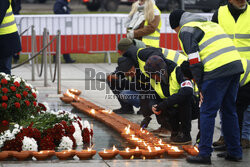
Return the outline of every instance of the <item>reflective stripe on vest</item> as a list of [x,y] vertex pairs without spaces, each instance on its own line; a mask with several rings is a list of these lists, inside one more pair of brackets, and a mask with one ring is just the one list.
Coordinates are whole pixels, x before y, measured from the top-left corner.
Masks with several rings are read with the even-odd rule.
[[[161,23],[161,19],[159,23],[159,24],[156,30],[152,33],[146,36],[143,36],[142,38],[142,42],[144,42],[146,46],[159,47],[160,39],[160,35]],[[154,9],[159,11],[160,15],[161,13],[157,6],[155,5],[154,4]],[[148,21],[146,20],[144,23],[144,27],[148,25]]]
[[162,52],[166,59],[170,60],[174,62],[179,66],[184,62],[182,61],[185,61],[189,59],[184,55],[180,53],[177,51],[169,49],[162,48]]
[[14,16],[12,10],[11,4],[11,0],[9,0],[10,4],[8,9],[7,10],[4,18],[0,26],[0,35],[3,35],[12,33],[17,31],[17,28]]
[[250,60],[250,20],[249,22],[250,14],[250,5],[248,5],[246,11],[240,15],[236,23],[235,20],[229,10],[227,5],[223,6],[221,6],[218,11],[218,22],[219,24],[230,37],[233,41],[237,50],[239,51],[241,57]]
[[244,67],[244,72],[245,73],[241,74],[240,82],[240,86],[244,86],[246,84],[250,81],[250,74],[249,76],[250,72],[250,60],[244,59],[242,59],[243,69]]
[[[184,24],[181,28],[180,32],[185,31],[186,27],[190,28],[191,27],[197,27],[199,28],[205,33],[204,36],[198,45],[199,45],[200,50],[199,52],[201,60],[204,66],[204,72],[210,72],[222,66],[235,61],[240,60],[240,56],[235,47],[232,41],[218,24],[210,22],[191,22]],[[179,39],[182,48],[184,51],[182,41]]]

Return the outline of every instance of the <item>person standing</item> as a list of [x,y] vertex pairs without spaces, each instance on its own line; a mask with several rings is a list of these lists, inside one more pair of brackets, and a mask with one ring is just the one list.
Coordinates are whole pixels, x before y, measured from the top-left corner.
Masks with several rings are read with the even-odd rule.
[[0,3],[0,72],[3,72],[7,74],[11,74],[11,64],[13,55],[21,51],[21,46],[20,37],[17,30],[17,26],[15,20],[11,5],[11,0],[1,0]]
[[127,30],[127,38],[133,39],[133,38],[141,40],[145,43],[148,48],[150,46],[155,47],[159,47],[160,39],[161,20],[160,16],[161,12],[155,4],[155,0],[139,0],[133,4],[127,20],[125,24],[125,26]]
[[207,19],[197,14],[193,14],[182,10],[176,10],[170,13],[169,19],[171,28],[177,32],[180,44],[183,51],[188,57],[191,71],[200,91],[202,104],[200,110],[200,135],[199,152],[198,156],[189,156],[186,160],[190,163],[211,164],[212,142],[215,123],[215,118],[218,110],[221,110],[222,114],[222,128],[227,146],[227,154],[225,158],[226,160],[235,161],[240,161],[242,158],[242,149],[240,145],[240,134],[236,109],[236,100],[239,84],[240,75],[244,72],[241,60],[240,55],[236,49],[233,42],[219,25],[215,23],[207,21]]
[[[56,0],[56,1],[54,5],[54,9],[53,7],[54,14],[70,14],[70,9],[68,5],[68,2],[69,4],[70,0]],[[70,56],[70,54],[63,54],[63,57],[66,63],[74,63],[75,61],[76,60],[72,60]],[[55,60],[55,55],[54,58]]]
[[[250,61],[250,19],[249,21],[250,13],[250,6],[248,5],[246,0],[229,0],[227,5],[222,6],[213,14],[212,21],[219,24],[229,36],[233,41],[240,55],[243,59],[247,59],[247,61]],[[237,111],[239,122],[240,129],[242,133],[241,138],[242,136],[241,143],[243,148],[250,148],[250,137],[249,133],[246,129],[250,129],[250,121],[249,119],[250,115],[250,111],[247,106],[249,100],[244,100],[240,96],[244,95],[244,91],[241,91],[241,89],[246,90],[247,85],[243,86],[245,87],[239,89],[238,99],[242,99],[236,101],[240,104],[237,105]],[[225,148],[225,144],[223,134],[222,132],[219,140],[213,143],[216,149],[221,149]]]

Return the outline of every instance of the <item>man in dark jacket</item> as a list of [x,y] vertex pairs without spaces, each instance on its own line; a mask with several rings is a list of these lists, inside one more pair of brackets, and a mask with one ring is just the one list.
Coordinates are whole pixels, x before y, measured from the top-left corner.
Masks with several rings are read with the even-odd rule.
[[10,2],[12,1],[8,0],[1,0],[0,3],[0,72],[3,72],[7,74],[11,74],[11,68],[12,56],[17,53],[21,51],[21,47],[20,38],[17,29],[14,16],[12,12],[12,8]]
[[[70,0],[56,0],[56,2],[55,2],[53,10],[54,10],[54,14],[70,14],[70,9],[68,5],[68,2],[70,2]],[[66,63],[74,63],[75,61],[76,60],[72,60],[70,56],[70,54],[63,54],[64,59]]]
[[176,10],[171,13],[169,19],[171,28],[175,30],[178,34],[179,41],[184,52],[188,56],[190,65],[191,71],[201,93],[202,101],[200,112],[200,132],[201,136],[199,146],[199,156],[190,156],[187,158],[187,162],[194,163],[211,164],[212,142],[216,114],[218,110],[221,110],[223,117],[222,122],[223,126],[222,126],[228,150],[225,160],[236,161],[240,161],[242,158],[242,150],[240,146],[240,137],[237,114],[236,111],[236,98],[238,90],[240,75],[244,72],[240,56],[232,41],[219,25],[208,21],[204,17],[181,10]]

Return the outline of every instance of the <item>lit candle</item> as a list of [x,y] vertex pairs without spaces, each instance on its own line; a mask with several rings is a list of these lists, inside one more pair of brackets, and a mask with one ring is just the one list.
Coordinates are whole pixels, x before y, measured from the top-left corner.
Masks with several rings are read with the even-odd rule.
[[97,153],[102,157],[102,159],[106,160],[107,159],[111,159],[115,157],[116,156],[114,152],[112,151],[106,151],[106,149],[103,150],[105,151],[101,151]]
[[173,157],[178,157],[182,155],[184,151],[183,150],[179,150],[179,148],[175,146],[172,146],[171,149],[168,150],[168,154]]
[[130,151],[129,148],[126,148],[125,151],[119,151],[120,156],[124,157],[122,158],[124,159],[128,159],[132,158],[132,157],[134,153],[134,151]]

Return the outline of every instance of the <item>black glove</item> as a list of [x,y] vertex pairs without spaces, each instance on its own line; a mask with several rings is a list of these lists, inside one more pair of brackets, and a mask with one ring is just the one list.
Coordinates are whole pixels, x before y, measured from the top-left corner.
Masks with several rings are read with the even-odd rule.
[[181,72],[182,70],[183,75],[189,79],[193,79],[193,76],[191,72],[190,67],[189,61],[184,61],[180,66],[181,68]]

